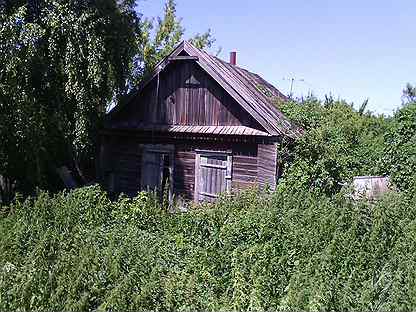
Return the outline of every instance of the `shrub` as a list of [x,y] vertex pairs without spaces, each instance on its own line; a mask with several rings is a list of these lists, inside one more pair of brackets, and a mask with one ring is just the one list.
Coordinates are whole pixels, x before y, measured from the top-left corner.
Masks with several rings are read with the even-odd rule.
[[299,102],[287,102],[279,104],[279,108],[292,120],[296,122],[305,130],[305,134],[288,150],[279,152],[280,155],[286,153],[284,176],[280,187],[298,188],[302,189],[306,188],[332,195],[340,191],[344,184],[351,182],[354,176],[363,175],[376,175],[385,173],[379,166],[383,156],[385,146],[384,141],[384,132],[388,129],[389,121],[384,117],[358,111],[344,101],[327,98],[324,103],[313,97],[309,97]]

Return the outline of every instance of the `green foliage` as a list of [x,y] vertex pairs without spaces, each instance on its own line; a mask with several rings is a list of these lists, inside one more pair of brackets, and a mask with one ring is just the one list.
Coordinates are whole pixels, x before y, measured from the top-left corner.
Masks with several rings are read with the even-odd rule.
[[[0,7],[0,138],[0,201],[8,201],[12,196],[14,189],[30,195],[36,186],[55,191],[61,186],[55,169],[63,165],[69,166],[82,183],[93,180],[95,172],[95,161],[98,133],[103,115],[109,107],[124,97],[128,91],[136,86],[156,63],[166,56],[183,37],[184,29],[176,13],[176,3],[172,0],[167,0],[164,15],[156,21],[143,18],[136,12],[136,0],[107,0],[97,1],[75,0],[47,0],[42,1],[8,1]],[[195,36],[194,41],[200,48],[211,46],[214,41],[209,31]]]
[[[151,18],[145,18],[142,23],[142,31],[138,39],[139,49],[135,59],[136,67],[134,72],[135,76],[133,80],[133,85],[137,85],[143,77],[149,74],[154,68],[156,64],[170,53],[173,49],[183,38],[185,30],[182,24],[182,19],[177,16],[176,3],[174,0],[167,0],[164,9],[163,17]],[[201,49],[210,48],[216,40],[213,37],[210,29],[202,34],[197,34],[189,40],[196,46]]]
[[109,0],[95,2],[85,1],[46,1],[31,1],[31,5],[8,2],[0,8],[0,65],[0,135],[1,175],[13,181],[18,181],[20,191],[31,191],[36,186],[53,188],[56,181],[48,181],[49,173],[62,164],[85,162],[89,166],[94,164],[94,151],[99,121],[111,99],[126,93],[126,82],[131,76],[132,59],[136,52],[136,35],[139,25],[139,20],[134,10],[133,2]]
[[405,104],[408,103],[412,102],[416,102],[416,87],[408,83],[403,91],[403,99]]
[[362,202],[352,202],[342,194],[331,199],[308,192],[263,194],[258,195],[256,191],[242,193],[231,199],[223,198],[219,203],[185,213],[170,214],[150,195],[141,192],[135,199],[123,198],[111,203],[98,187],[94,186],[52,196],[41,192],[37,197],[23,201],[19,199],[8,208],[8,213],[0,219],[0,310],[142,311],[147,310],[171,311],[218,310],[258,311],[283,310],[349,310],[407,311],[416,309],[415,293],[416,289],[414,248],[416,207],[414,200],[393,193],[373,205]]
[[165,5],[163,18],[159,17],[155,19],[145,18],[142,24],[143,31],[138,39],[140,50],[136,61],[138,65],[136,69],[137,83],[140,79],[151,71],[157,63],[171,52],[176,44],[180,41],[184,33],[184,29],[181,23],[181,19],[176,16],[176,4],[174,0],[167,0]]
[[385,135],[386,144],[384,153],[383,164],[384,170],[390,174],[394,182],[400,190],[413,192],[415,190],[416,184],[416,102],[412,102],[404,105],[401,109],[396,112],[392,121],[391,126]]
[[366,102],[361,107],[360,111],[356,111],[352,106],[340,100],[327,98],[323,103],[312,96],[300,102],[279,103],[279,108],[292,120],[298,124],[305,130],[305,135],[295,142],[291,150],[281,151],[286,153],[286,168],[281,187],[302,188],[310,188],[324,192],[328,194],[333,194],[339,191],[345,183],[351,182],[353,176],[360,175],[371,175],[383,173],[379,167],[384,151],[384,133],[388,128],[388,120],[383,116],[375,116],[370,113],[364,113]]
[[[204,33],[200,33],[196,34],[193,38],[190,39],[190,43],[192,44],[199,49],[204,49],[212,47],[216,40],[212,37],[211,29],[207,29],[209,30]],[[220,53],[221,49],[220,47],[216,54],[217,55]]]

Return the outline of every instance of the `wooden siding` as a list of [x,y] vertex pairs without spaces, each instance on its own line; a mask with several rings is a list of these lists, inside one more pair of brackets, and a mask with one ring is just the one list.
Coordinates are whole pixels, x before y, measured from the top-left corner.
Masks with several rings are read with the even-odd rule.
[[258,169],[257,148],[256,144],[244,144],[233,147],[233,158],[232,185],[232,190],[238,190],[245,189],[256,186],[258,181]]
[[185,199],[192,200],[194,192],[195,172],[195,153],[193,149],[187,147],[187,145],[180,144],[175,147],[175,154],[174,182],[174,193],[177,195],[182,195]]
[[106,173],[114,173],[115,192],[122,192],[133,195],[141,188],[142,155],[144,146],[148,144],[170,144],[174,145],[173,161],[174,165],[173,172],[173,193],[189,200],[194,200],[196,150],[205,150],[224,151],[231,150],[232,159],[231,182],[231,190],[235,191],[257,186],[263,187],[267,184],[274,188],[275,184],[276,166],[275,162],[276,154],[275,144],[238,143],[234,142],[213,142],[195,141],[191,144],[186,141],[176,142],[159,140],[151,142],[143,138],[123,137],[116,136],[111,139],[105,139],[102,145],[101,170],[104,178]]
[[195,149],[208,150],[223,150],[232,149],[232,175],[231,190],[239,190],[257,186],[257,144],[246,144],[242,143],[228,144],[213,143],[209,144],[202,142],[195,142],[192,148],[187,144],[176,145],[175,150],[174,190],[175,194],[180,194],[187,199],[194,199],[195,181],[195,162],[196,156]]
[[263,129],[251,116],[244,111],[238,103],[193,61],[171,62],[162,73],[146,86],[139,97],[134,98],[128,107],[112,118],[110,126],[129,126],[133,128],[138,125],[147,124],[218,126],[236,126],[243,125],[258,129]]
[[123,192],[129,195],[135,195],[140,188],[141,169],[142,159],[142,152],[135,139],[131,138],[118,138],[107,139],[102,143],[103,145],[101,159],[105,161],[101,165],[101,173],[102,171],[101,179],[105,187],[109,188],[108,181],[109,175],[113,175],[114,182],[114,192],[117,193]]
[[276,186],[276,168],[277,152],[277,148],[275,144],[258,144],[258,179],[260,187],[264,187],[267,185],[274,190]]
[[[220,178],[219,190],[223,188],[222,180],[226,179],[226,189],[238,190],[255,186],[276,188],[276,143],[284,136],[295,138],[300,136],[303,131],[290,123],[274,104],[275,97],[285,98],[278,90],[257,75],[235,66],[231,65],[196,48],[184,41],[166,58],[160,62],[153,72],[138,87],[123,104],[118,105],[108,114],[101,134],[106,137],[101,148],[101,180],[115,192],[134,194],[144,185],[155,185],[156,181],[173,181],[170,191],[189,199],[194,199],[196,179],[195,175],[197,155],[195,150],[230,151],[232,162],[227,160],[227,173],[225,178],[223,173],[214,170],[217,163],[209,164],[209,159],[203,159],[208,169],[198,170],[207,176],[207,181],[214,175],[213,183]],[[172,145],[169,155],[169,162],[164,152],[161,158],[149,155],[149,145]],[[150,170],[149,179],[142,179],[143,161],[147,156],[149,162],[162,173],[158,179],[153,173],[154,169]],[[210,183],[205,193],[217,192]],[[152,162],[150,158],[161,161]],[[169,180],[166,172],[169,168]]]
[[195,185],[196,185],[194,198],[196,202],[203,201],[214,202],[219,197],[221,193],[230,192],[231,188],[232,155],[231,152],[223,151],[219,152],[213,151],[206,151],[196,150],[195,175]]

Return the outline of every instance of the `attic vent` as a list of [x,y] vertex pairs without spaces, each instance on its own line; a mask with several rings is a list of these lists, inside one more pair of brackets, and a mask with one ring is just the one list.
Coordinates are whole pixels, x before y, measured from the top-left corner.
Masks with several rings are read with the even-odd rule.
[[199,86],[200,84],[200,82],[195,78],[194,74],[191,74],[189,78],[185,81],[185,84],[188,86]]

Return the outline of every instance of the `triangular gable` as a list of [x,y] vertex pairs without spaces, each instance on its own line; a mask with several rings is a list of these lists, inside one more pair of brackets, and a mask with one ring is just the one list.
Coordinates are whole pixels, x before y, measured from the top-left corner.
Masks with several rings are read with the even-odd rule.
[[[243,70],[237,67],[219,60],[196,48],[188,42],[183,41],[166,57],[156,65],[155,69],[148,78],[141,83],[138,89],[129,99],[136,97],[160,72],[162,72],[172,59],[179,58],[193,58],[198,65],[228,93],[254,120],[266,130],[269,135],[284,135],[292,137],[297,137],[301,132],[288,121],[285,117],[270,101],[244,74]],[[109,113],[109,117],[122,109],[126,105],[118,105]]]

